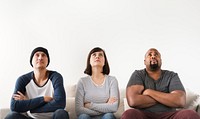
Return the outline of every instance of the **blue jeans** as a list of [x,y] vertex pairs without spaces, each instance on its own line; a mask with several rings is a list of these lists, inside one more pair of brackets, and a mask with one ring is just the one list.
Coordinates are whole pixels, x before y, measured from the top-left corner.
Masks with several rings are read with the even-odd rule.
[[[55,111],[53,115],[52,119],[69,119],[69,117],[68,112],[62,109],[59,109]],[[15,111],[11,112],[4,118],[7,119],[33,119],[30,117],[28,117],[17,112],[13,112]]]
[[107,113],[103,114],[99,116],[91,116],[87,114],[83,114],[79,115],[78,119],[94,119],[92,118],[99,119],[116,119],[116,118],[113,113]]
[[69,115],[68,112],[63,109],[59,109],[55,111],[53,115],[52,119],[69,119]]

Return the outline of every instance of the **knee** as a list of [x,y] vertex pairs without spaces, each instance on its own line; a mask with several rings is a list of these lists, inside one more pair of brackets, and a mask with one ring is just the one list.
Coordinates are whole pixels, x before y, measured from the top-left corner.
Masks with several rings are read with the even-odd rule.
[[87,114],[82,114],[78,116],[78,119],[91,119],[91,117]]
[[10,112],[6,115],[5,119],[11,119],[18,118],[20,114],[21,113],[16,112],[12,111],[14,112]]
[[17,112],[12,112],[8,113],[8,115],[4,118],[7,119],[14,119],[15,115],[17,115]]
[[192,115],[196,113],[194,110],[190,110],[184,109],[186,110],[182,110],[179,112],[183,115]]
[[187,118],[188,117],[190,119],[196,119],[196,118],[200,119],[199,115],[193,110],[184,109],[186,110],[182,110],[178,113],[181,115],[182,115],[182,116]]
[[60,114],[66,114],[67,112],[63,109],[59,109],[54,112],[54,113],[59,115]]
[[103,115],[102,119],[116,119],[113,113],[107,113]]
[[65,119],[69,119],[69,116],[67,111],[63,109],[59,109],[55,111],[53,117],[53,119],[62,119],[60,118]]
[[138,116],[139,111],[136,109],[129,109],[125,111],[122,115],[121,119],[131,119],[131,118],[136,116],[137,114]]

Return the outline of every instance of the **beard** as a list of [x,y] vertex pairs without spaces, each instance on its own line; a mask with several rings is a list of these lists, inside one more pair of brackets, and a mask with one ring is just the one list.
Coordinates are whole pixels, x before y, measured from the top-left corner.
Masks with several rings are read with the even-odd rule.
[[151,64],[150,62],[150,67],[151,71],[155,71],[159,69],[159,65],[157,64]]

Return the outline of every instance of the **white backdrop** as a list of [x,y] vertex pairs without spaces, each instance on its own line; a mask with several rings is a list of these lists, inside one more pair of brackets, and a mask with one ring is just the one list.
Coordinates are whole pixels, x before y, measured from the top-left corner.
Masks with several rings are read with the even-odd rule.
[[29,63],[29,59],[31,52],[35,47],[40,46],[46,47],[49,51],[51,61],[48,69],[59,71],[63,75],[65,85],[72,84],[76,84],[80,77],[85,76],[83,72],[85,68],[87,55],[92,48],[99,46],[105,50],[107,55],[111,70],[110,75],[116,76],[118,80],[120,88],[125,88],[130,76],[134,70],[144,68],[143,59],[146,52],[149,48],[154,47],[161,51],[163,63],[162,68],[174,71],[178,73],[185,87],[194,91],[200,93],[199,79],[200,55],[200,0],[55,0],[1,0],[0,3],[0,64],[0,107],[9,107],[10,100],[17,77],[32,70],[32,68]]

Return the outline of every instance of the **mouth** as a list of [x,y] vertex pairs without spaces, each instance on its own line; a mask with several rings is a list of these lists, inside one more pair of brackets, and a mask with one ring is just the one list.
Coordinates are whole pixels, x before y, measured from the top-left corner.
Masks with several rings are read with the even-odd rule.
[[151,59],[150,64],[158,64],[158,61],[156,60],[152,60]]
[[37,64],[43,64],[43,62],[42,61],[38,61]]

